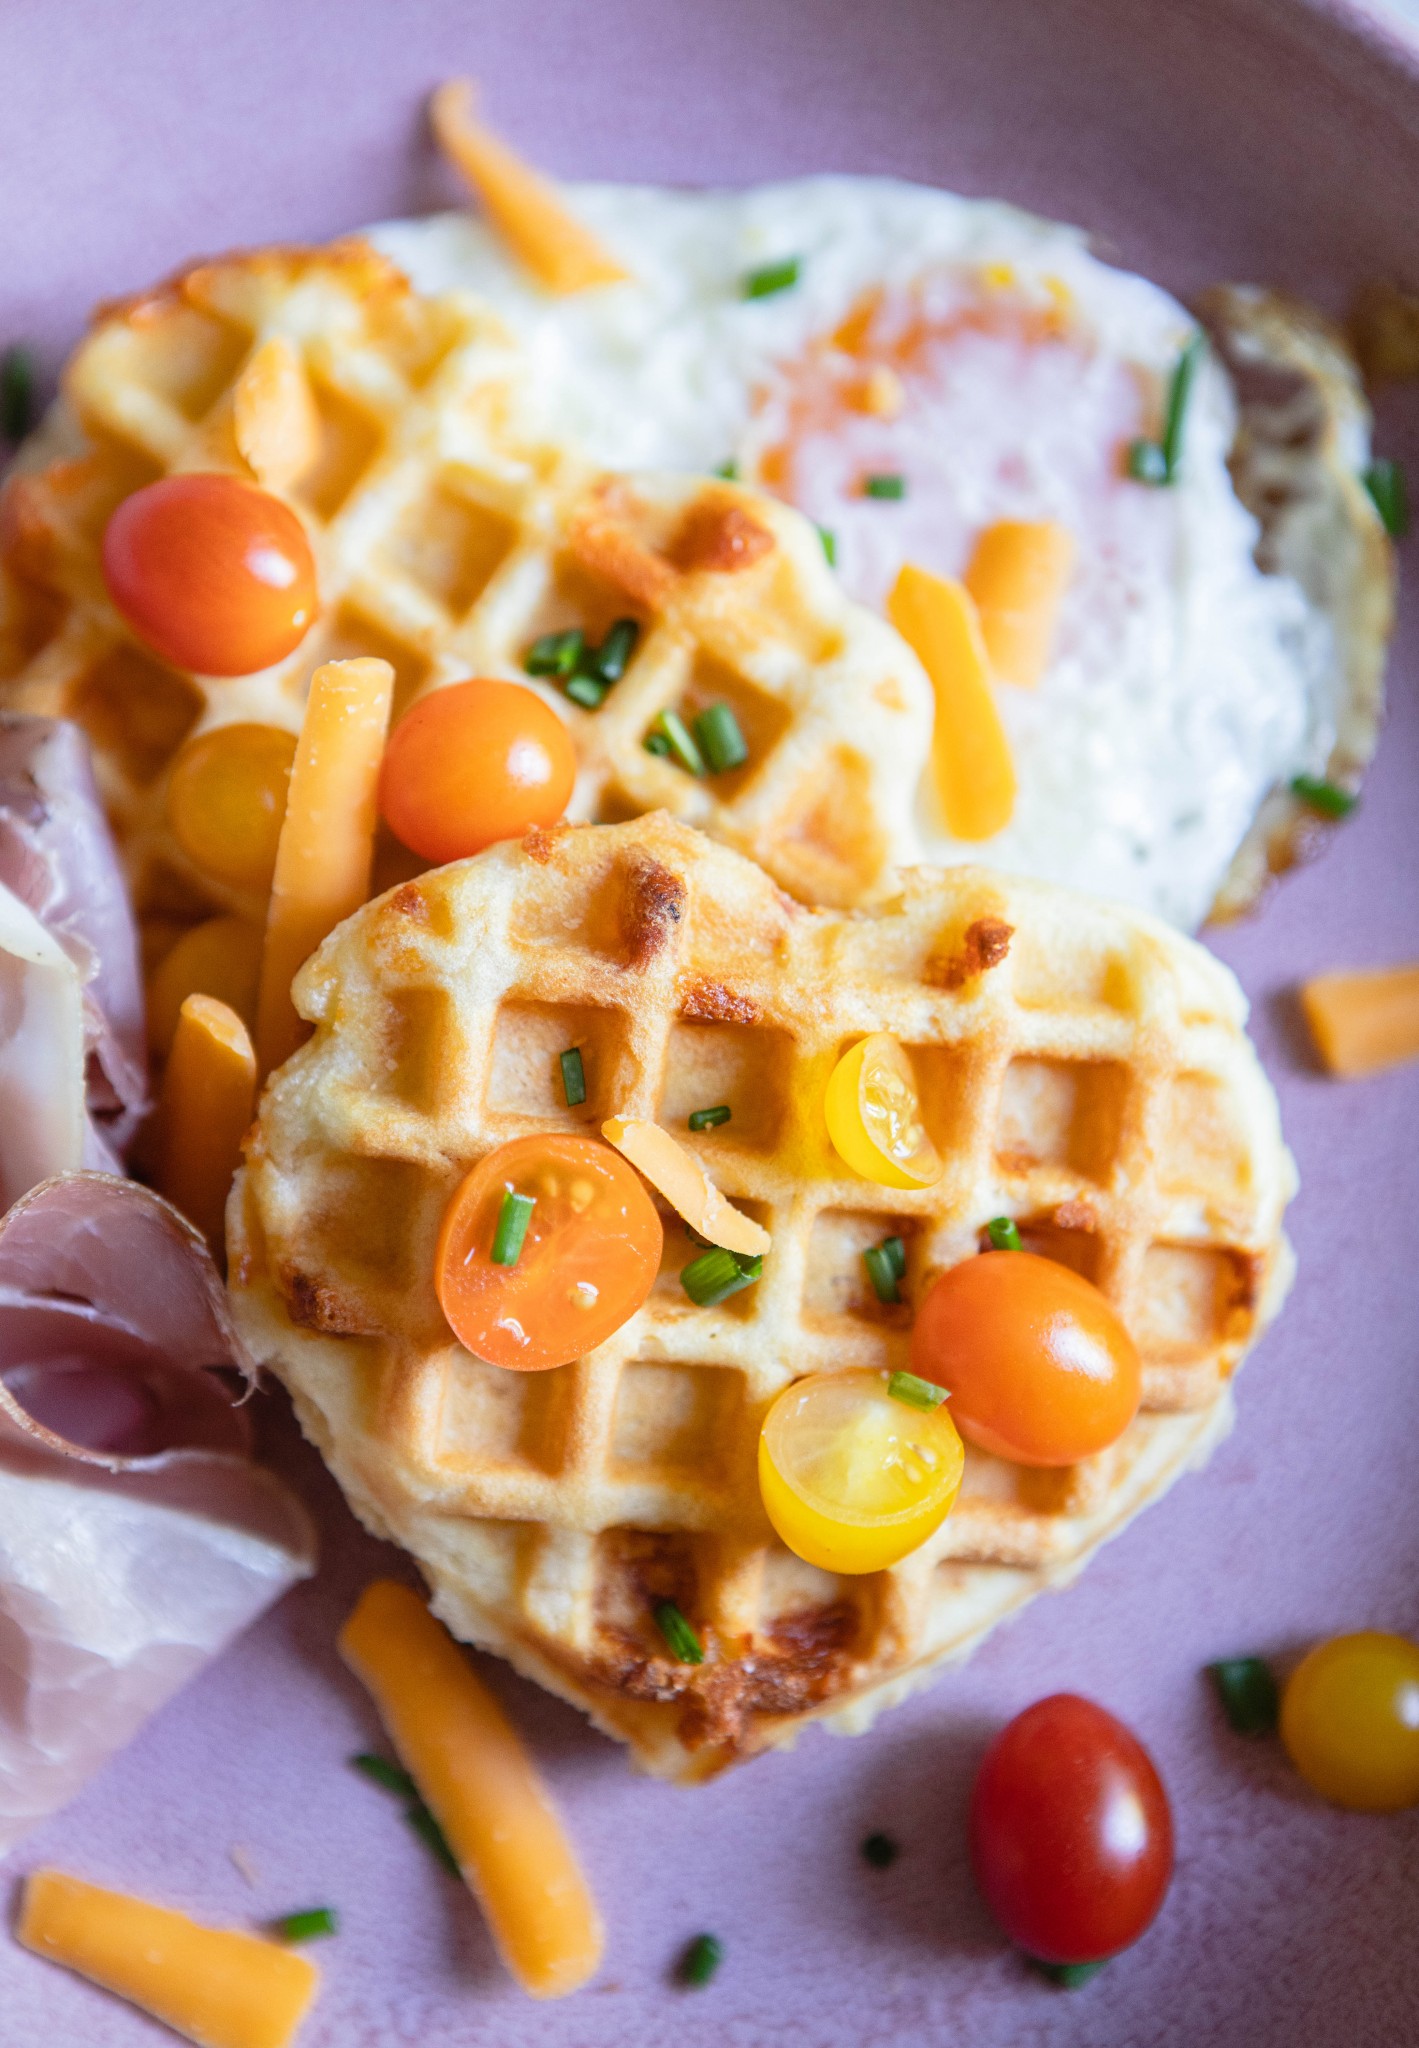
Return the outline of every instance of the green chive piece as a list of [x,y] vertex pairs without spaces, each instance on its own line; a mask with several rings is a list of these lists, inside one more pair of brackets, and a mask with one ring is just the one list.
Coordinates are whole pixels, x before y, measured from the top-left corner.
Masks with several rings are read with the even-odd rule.
[[331,1907],[319,1907],[293,1913],[270,1922],[270,1930],[275,1938],[292,1944],[335,1935],[339,1932],[338,1915]]
[[408,1824],[435,1856],[449,1875],[461,1880],[462,1871],[442,1830],[431,1812],[421,1802],[406,1808],[405,1818]]
[[582,674],[577,674],[568,679],[564,686],[566,697],[589,710],[598,710],[608,693],[607,685],[594,677]]
[[987,1235],[992,1249],[999,1251],[1019,1251],[1023,1248],[1019,1230],[1013,1219],[1002,1216],[990,1220],[986,1225]]
[[1127,459],[1127,471],[1130,477],[1138,482],[1156,486],[1164,485],[1168,480],[1166,457],[1158,442],[1146,439],[1137,439],[1129,444]]
[[740,766],[749,758],[749,751],[733,709],[727,702],[716,702],[700,713],[694,721],[694,731],[711,773],[723,773]]
[[903,1239],[896,1234],[883,1239],[880,1248],[890,1263],[894,1275],[898,1282],[905,1278],[906,1270],[906,1252]]
[[929,1411],[941,1405],[948,1397],[948,1390],[908,1372],[894,1371],[889,1377],[887,1390],[890,1397],[920,1410]]
[[0,440],[13,445],[19,443],[29,431],[34,411],[35,366],[32,355],[24,347],[16,345],[6,349],[0,356]]
[[729,458],[715,467],[711,474],[724,480],[735,481],[739,479],[740,471],[738,461],[733,458]]
[[493,1262],[508,1267],[516,1265],[521,1253],[529,1223],[537,1198],[518,1193],[509,1188],[504,1191],[490,1256]]
[[863,482],[863,495],[869,498],[883,500],[903,500],[906,495],[906,479],[899,474],[878,474],[869,476]]
[[1358,802],[1358,796],[1322,778],[1299,774],[1290,784],[1293,793],[1311,808],[1331,818],[1341,818],[1353,811]]
[[1171,379],[1161,447],[1165,468],[1165,480],[1170,484],[1178,478],[1183,432],[1190,395],[1205,349],[1204,338],[1200,332],[1194,332],[1183,347]]
[[1063,1989],[1079,1989],[1106,1967],[1107,1958],[1090,1962],[1067,1964],[1053,1963],[1030,1957],[1031,1966],[1051,1982]]
[[892,1837],[882,1832],[875,1832],[868,1835],[861,1844],[861,1853],[865,1861],[875,1869],[886,1869],[895,1861],[900,1853],[899,1845]]
[[703,776],[705,765],[697,743],[678,715],[672,710],[666,709],[659,714],[655,727],[665,739],[669,756],[689,774]]
[[1258,1656],[1247,1656],[1219,1660],[1204,1667],[1212,1682],[1230,1727],[1241,1735],[1273,1734],[1278,1724],[1279,1698],[1277,1683],[1268,1665]]
[[652,730],[641,743],[646,751],[660,758],[668,758],[671,754],[671,743],[664,733],[658,730]]
[[562,1052],[559,1057],[560,1070],[565,1101],[569,1108],[579,1106],[586,1101],[586,1089],[583,1057],[579,1048],[573,1047]]
[[896,1305],[900,1299],[898,1288],[899,1275],[884,1243],[866,1247],[862,1254],[868,1275],[878,1299],[885,1305]]
[[692,1665],[703,1663],[704,1653],[700,1638],[677,1604],[673,1601],[665,1600],[657,1603],[654,1609],[655,1622],[668,1647],[679,1662]]
[[595,676],[608,686],[620,680],[634,651],[640,635],[640,625],[634,618],[621,617],[612,624],[595,655],[593,664]]
[[524,672],[535,677],[569,678],[576,671],[586,652],[585,634],[580,629],[573,628],[544,634],[533,643],[524,659]]
[[1389,535],[1394,538],[1401,538],[1409,531],[1410,513],[1406,473],[1400,463],[1378,457],[1363,471],[1363,481]]
[[821,525],[817,527],[825,558],[829,566],[835,568],[837,564],[837,543],[835,533],[827,527]]
[[371,1753],[359,1753],[349,1759],[350,1764],[383,1789],[401,1797],[418,1800],[419,1795],[413,1779],[403,1769],[381,1756]]
[[732,1113],[730,1105],[718,1105],[690,1113],[688,1120],[688,1127],[693,1133],[716,1127],[730,1121]]
[[758,268],[746,274],[741,283],[741,296],[747,300],[760,299],[790,288],[799,282],[802,267],[800,257],[790,257]]
[[685,1293],[697,1306],[711,1307],[753,1284],[760,1278],[763,1266],[763,1254],[752,1258],[731,1252],[722,1247],[714,1247],[685,1267],[680,1276]]
[[723,1946],[720,1940],[712,1934],[700,1934],[688,1945],[681,1958],[677,1973],[684,1985],[699,1988],[708,1983],[721,1965],[723,1958]]

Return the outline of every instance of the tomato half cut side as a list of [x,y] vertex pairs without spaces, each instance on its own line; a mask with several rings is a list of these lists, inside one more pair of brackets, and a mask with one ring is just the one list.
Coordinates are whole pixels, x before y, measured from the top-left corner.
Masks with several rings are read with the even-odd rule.
[[[458,1340],[474,1355],[496,1366],[532,1371],[553,1368],[580,1357],[613,1335],[641,1306],[657,1277],[663,1241],[661,1220],[639,1176],[610,1146],[595,1139],[569,1135],[533,1135],[511,1141],[483,1159],[463,1180],[446,1211],[436,1254],[435,1283],[441,1306]],[[510,1194],[532,1199],[532,1207],[516,1262],[501,1265],[492,1256],[505,1199]]]

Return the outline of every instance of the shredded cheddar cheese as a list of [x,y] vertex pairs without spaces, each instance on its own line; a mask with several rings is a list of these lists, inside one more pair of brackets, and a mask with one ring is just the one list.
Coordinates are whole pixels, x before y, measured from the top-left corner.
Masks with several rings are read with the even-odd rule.
[[909,563],[902,568],[888,600],[888,616],[918,656],[930,679],[937,699],[932,751],[935,781],[947,830],[958,840],[986,840],[1008,825],[1015,805],[1016,779],[1009,745],[991,690],[987,657],[973,598],[960,582],[938,577]]
[[227,1198],[240,1158],[241,1141],[255,1113],[256,1060],[246,1026],[231,1008],[212,997],[195,993],[184,1000],[163,1080],[157,1179],[159,1190],[202,1231],[219,1260],[225,1243],[224,1215]]
[[697,1161],[675,1138],[653,1121],[615,1116],[602,1124],[602,1135],[645,1177],[695,1231],[713,1245],[750,1257],[767,1253],[772,1242],[769,1233],[726,1200]]
[[1301,1004],[1318,1051],[1330,1071],[1345,1078],[1362,1078],[1419,1056],[1419,963],[1383,969],[1323,975],[1306,982],[1301,989]]
[[314,465],[320,446],[320,419],[300,355],[289,340],[279,335],[270,337],[258,347],[236,381],[233,397],[233,430],[238,449],[262,487],[281,491],[299,480]]
[[1036,687],[1049,661],[1060,603],[1073,569],[1075,545],[1071,532],[1054,521],[1000,521],[982,531],[964,579],[978,611],[982,635],[993,673],[999,679],[1028,688]]

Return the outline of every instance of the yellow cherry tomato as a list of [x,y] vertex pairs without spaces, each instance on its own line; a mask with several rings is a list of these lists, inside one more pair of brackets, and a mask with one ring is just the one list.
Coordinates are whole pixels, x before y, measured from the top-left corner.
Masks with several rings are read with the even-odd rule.
[[1283,1743],[1298,1772],[1319,1795],[1337,1805],[1365,1811],[1391,1812],[1419,1803],[1419,1644],[1396,1634],[1368,1630],[1336,1637],[1314,1647],[1292,1674],[1283,1693],[1280,1728]]
[[258,984],[264,934],[259,927],[235,915],[208,919],[182,935],[149,977],[147,988],[148,1040],[153,1051],[164,1059],[171,1048],[182,1004],[192,994],[212,996],[234,1010],[250,1028],[254,1028]]
[[768,1411],[759,1440],[759,1478],[764,1507],[780,1539],[804,1561],[835,1573],[860,1574],[886,1569],[916,1549],[938,1528],[954,1504],[963,1473],[963,1446],[945,1405],[923,1410],[889,1395],[887,1374],[872,1369],[807,1376],[784,1390]]
[[943,1171],[942,1161],[924,1125],[914,1072],[906,1052],[890,1033],[874,1033],[850,1049],[836,1064],[825,1096],[825,1116],[832,1144],[846,1163],[863,1178],[891,1188],[916,1189],[934,1185]]
[[167,810],[172,832],[185,853],[204,872],[235,887],[263,891],[270,887],[297,740],[294,733],[254,722],[228,725],[200,735],[183,748],[173,768],[167,795]]

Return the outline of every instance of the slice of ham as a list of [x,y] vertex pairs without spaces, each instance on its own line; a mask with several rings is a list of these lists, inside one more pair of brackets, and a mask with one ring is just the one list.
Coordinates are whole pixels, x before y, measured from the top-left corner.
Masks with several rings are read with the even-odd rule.
[[203,1240],[170,1205],[134,1182],[82,1171],[37,1185],[0,1219],[0,1853],[72,1795],[170,1695],[314,1565],[314,1534],[304,1509],[275,1476],[250,1461],[247,1415],[233,1395],[253,1369],[229,1318],[224,1290]]
[[93,1130],[85,1163],[111,1164],[122,1155],[147,1108],[147,1077],[142,987],[137,931],[117,852],[96,791],[83,732],[69,722],[0,713],[0,883],[21,900],[74,962],[83,994],[88,1112]]
[[41,1180],[95,1161],[91,1155],[97,1145],[85,1110],[85,1016],[82,982],[74,962],[21,898],[0,884],[0,1212]]

